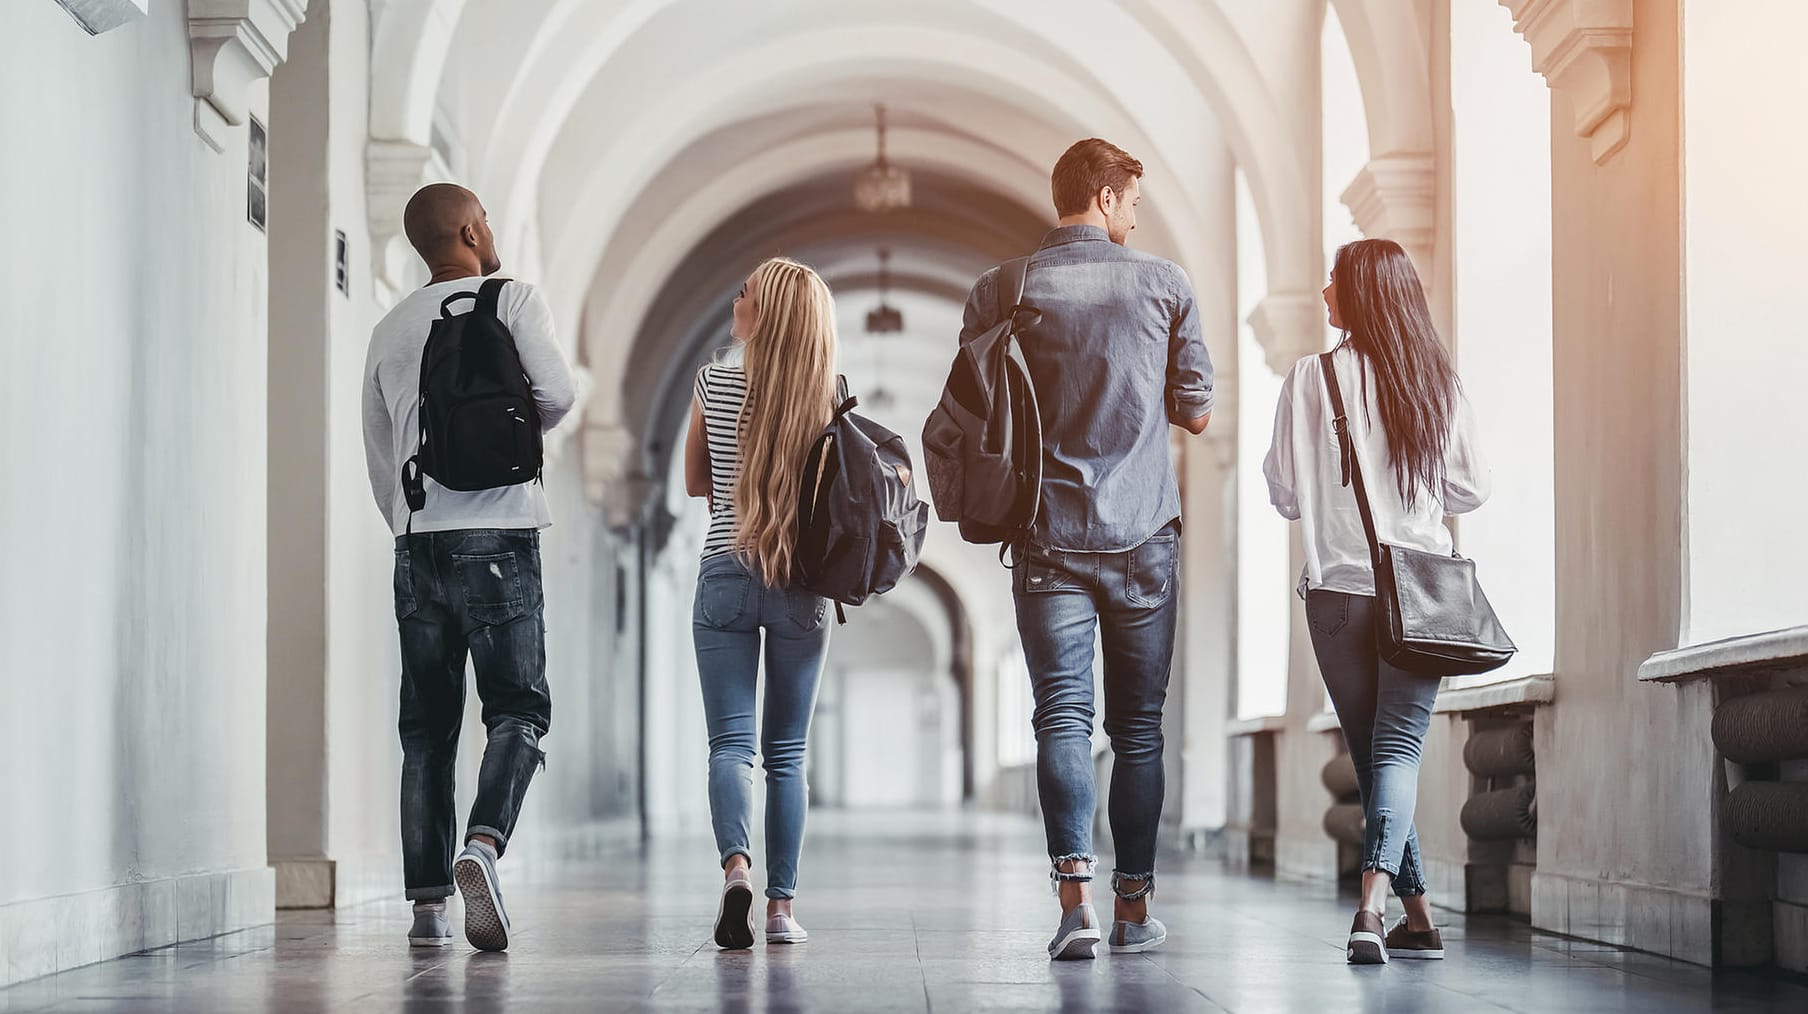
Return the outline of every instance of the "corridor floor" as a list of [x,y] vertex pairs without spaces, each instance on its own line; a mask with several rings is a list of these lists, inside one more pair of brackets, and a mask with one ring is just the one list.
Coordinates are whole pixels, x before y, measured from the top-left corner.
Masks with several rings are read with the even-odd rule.
[[335,912],[283,913],[275,926],[104,963],[0,991],[0,1012],[399,1011],[971,1011],[1387,1011],[1806,1011],[1808,983],[1753,973],[1724,973],[1533,932],[1521,921],[1446,916],[1449,960],[1354,968],[1343,963],[1348,908],[1328,886],[1237,875],[1208,860],[1164,859],[1157,907],[1172,935],[1159,952],[1053,966],[1043,950],[1055,913],[1030,822],[966,815],[883,819],[816,812],[812,817],[797,912],[813,936],[808,944],[720,953],[706,940],[715,905],[712,849],[703,841],[672,843],[614,861],[536,874],[534,883],[504,884],[515,927],[511,951],[491,956],[460,946],[434,951],[408,949],[406,903],[384,902]]

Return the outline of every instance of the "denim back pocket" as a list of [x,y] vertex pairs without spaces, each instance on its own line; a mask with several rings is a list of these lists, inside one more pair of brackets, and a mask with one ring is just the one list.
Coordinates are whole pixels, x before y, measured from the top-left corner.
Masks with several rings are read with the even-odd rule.
[[1305,608],[1309,626],[1324,636],[1336,636],[1348,623],[1349,597],[1343,594],[1318,591],[1308,591]]
[[474,621],[488,625],[501,625],[525,615],[527,606],[517,559],[513,553],[482,555],[452,555],[463,591],[467,615]]
[[699,617],[709,627],[724,628],[736,622],[745,611],[750,585],[750,577],[738,568],[706,569],[699,580],[696,594]]
[[1172,596],[1177,571],[1178,537],[1170,531],[1155,535],[1127,554],[1125,598],[1133,605],[1149,608],[1158,607],[1168,602]]
[[788,600],[787,607],[790,618],[804,632],[814,632],[823,626],[826,615],[828,603],[828,599],[797,589],[786,592]]

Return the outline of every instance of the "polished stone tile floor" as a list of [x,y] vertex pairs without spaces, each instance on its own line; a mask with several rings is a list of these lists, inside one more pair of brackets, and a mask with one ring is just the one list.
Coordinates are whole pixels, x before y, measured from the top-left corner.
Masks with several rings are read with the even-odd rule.
[[516,925],[510,952],[492,956],[463,947],[411,952],[403,940],[409,921],[405,902],[385,902],[332,913],[283,913],[276,926],[107,962],[0,991],[0,1012],[405,1011],[1041,1011],[1296,1011],[1309,1012],[1808,1011],[1808,983],[1755,973],[1723,973],[1531,931],[1522,921],[1447,915],[1448,960],[1356,968],[1343,963],[1349,906],[1329,885],[1286,882],[1228,872],[1214,861],[1164,858],[1156,910],[1171,928],[1170,943],[1159,952],[1053,966],[1043,951],[1054,917],[1035,825],[980,814],[882,818],[813,813],[797,912],[813,936],[805,945],[720,953],[707,940],[715,905],[713,852],[706,841],[670,842],[607,862],[542,873],[531,883],[504,884]]

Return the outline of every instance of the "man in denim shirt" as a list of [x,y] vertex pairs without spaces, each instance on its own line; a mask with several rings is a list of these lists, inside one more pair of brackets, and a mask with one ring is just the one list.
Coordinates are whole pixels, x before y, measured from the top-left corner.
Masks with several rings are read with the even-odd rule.
[[[1177,264],[1126,248],[1140,194],[1141,163],[1107,142],[1093,138],[1074,144],[1057,163],[1051,181],[1060,226],[1049,233],[1029,262],[1023,302],[1041,317],[1018,335],[1039,402],[1044,444],[1041,507],[1026,544],[1019,546],[1013,586],[1018,626],[1034,688],[1039,794],[1064,917],[1048,951],[1055,959],[1090,958],[1102,932],[1090,901],[1091,829],[1096,803],[1090,740],[1094,724],[1094,628],[1103,650],[1106,730],[1115,754],[1108,813],[1115,845],[1113,952],[1150,950],[1166,940],[1165,927],[1146,912],[1164,789],[1162,715],[1176,629],[1180,496],[1169,448],[1169,423],[1198,435],[1206,429],[1213,403],[1212,372],[1189,279]],[[967,301],[962,342],[985,332],[997,321],[997,268],[980,277]]]

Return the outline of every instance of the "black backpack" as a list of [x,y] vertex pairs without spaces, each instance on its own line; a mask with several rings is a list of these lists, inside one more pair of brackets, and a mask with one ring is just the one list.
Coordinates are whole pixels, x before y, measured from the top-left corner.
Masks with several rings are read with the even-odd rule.
[[[405,496],[411,512],[424,508],[426,499],[424,474],[452,491],[476,491],[526,483],[539,478],[543,463],[543,445],[538,408],[511,333],[498,317],[498,299],[507,279],[486,279],[477,293],[461,292],[444,299],[423,350],[419,384],[419,435],[416,454],[402,466]],[[449,310],[454,301],[475,299],[475,310],[455,317]]]
[[901,436],[852,411],[858,400],[847,396],[845,378],[838,389],[841,401],[832,419],[807,453],[797,508],[793,582],[802,589],[835,601],[839,621],[846,622],[842,605],[859,605],[870,597],[888,592],[915,569],[925,537],[928,508],[917,495],[909,452]]
[[938,517],[958,523],[962,539],[977,544],[1001,544],[1001,552],[1028,532],[1039,512],[1043,464],[1042,432],[1036,395],[1021,350],[1014,340],[1020,329],[1038,319],[1035,311],[1022,305],[1029,258],[1018,258],[1001,265],[998,282],[999,316],[996,325],[960,347],[937,405],[926,421],[923,440],[928,481]]

